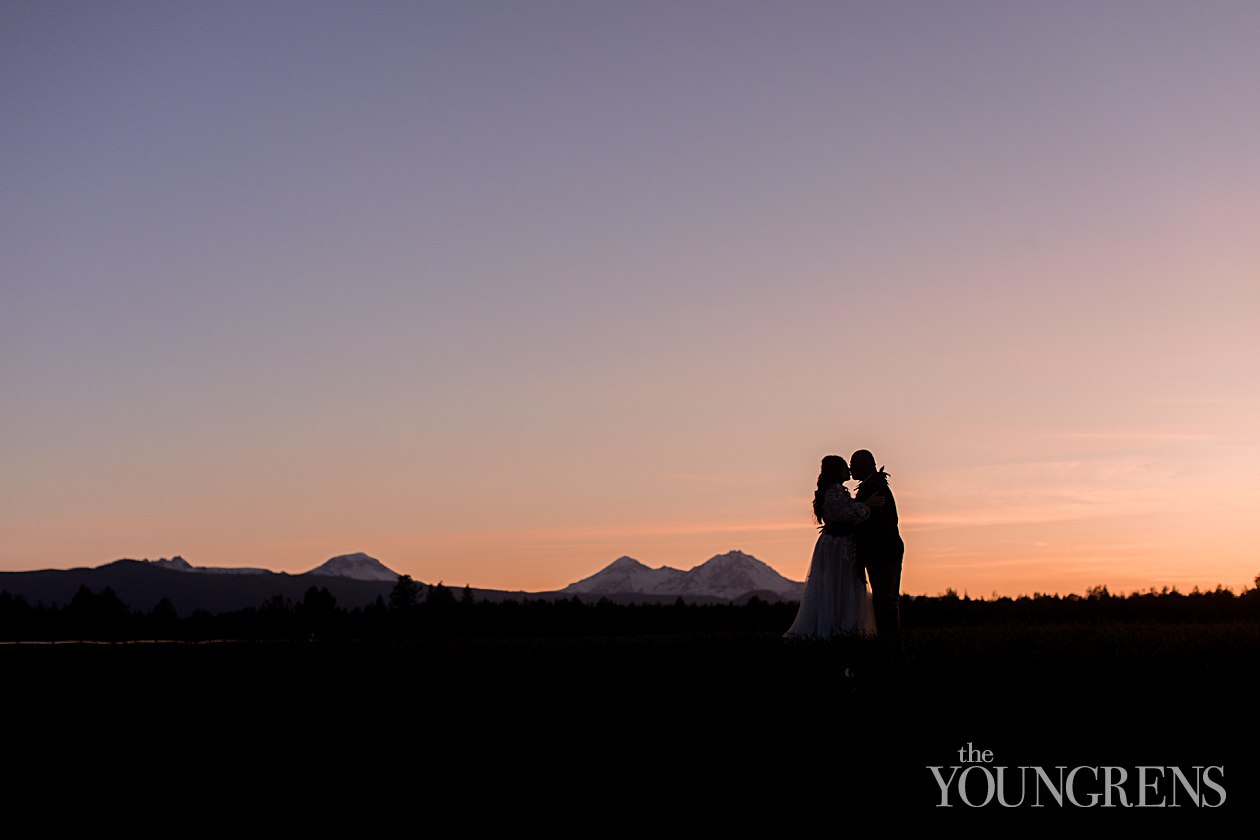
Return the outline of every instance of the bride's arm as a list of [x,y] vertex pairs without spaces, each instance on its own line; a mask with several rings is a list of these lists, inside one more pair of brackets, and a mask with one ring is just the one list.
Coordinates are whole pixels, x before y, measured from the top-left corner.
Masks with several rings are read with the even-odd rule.
[[866,521],[871,511],[867,505],[854,501],[849,494],[847,489],[840,485],[834,485],[826,491],[824,498],[824,520],[828,522],[841,522],[855,525]]

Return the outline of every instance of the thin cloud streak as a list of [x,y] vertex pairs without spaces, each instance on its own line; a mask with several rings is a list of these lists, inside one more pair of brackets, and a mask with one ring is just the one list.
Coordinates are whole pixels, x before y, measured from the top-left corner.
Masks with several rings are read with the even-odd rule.
[[1092,432],[1059,432],[1045,433],[1042,437],[1050,439],[1091,440],[1126,442],[1175,443],[1204,442],[1218,439],[1219,435],[1188,433],[1129,431],[1094,431]]

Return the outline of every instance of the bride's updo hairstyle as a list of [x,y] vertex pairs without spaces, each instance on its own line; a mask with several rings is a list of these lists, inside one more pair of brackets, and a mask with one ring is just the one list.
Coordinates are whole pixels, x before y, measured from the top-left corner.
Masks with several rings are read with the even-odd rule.
[[848,465],[842,457],[835,455],[828,455],[821,460],[821,468],[813,501],[813,510],[814,516],[818,523],[823,523],[822,513],[825,494],[827,489],[833,484],[842,483],[847,477]]

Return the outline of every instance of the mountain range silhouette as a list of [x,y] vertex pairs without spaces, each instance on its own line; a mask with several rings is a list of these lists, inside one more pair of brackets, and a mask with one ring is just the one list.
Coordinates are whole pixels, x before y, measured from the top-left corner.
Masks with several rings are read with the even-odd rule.
[[[195,566],[179,556],[154,560],[120,559],[95,568],[54,569],[0,573],[0,591],[23,597],[31,604],[64,605],[84,586],[96,593],[109,587],[131,609],[149,611],[165,597],[181,615],[200,610],[216,613],[257,607],[274,596],[299,601],[310,587],[326,588],[343,608],[363,607],[381,597],[387,600],[399,574],[364,552],[335,556],[305,573],[293,574],[257,568]],[[767,601],[799,599],[804,584],[787,579],[766,564],[743,552],[735,551],[713,557],[687,571],[663,566],[655,569],[624,555],[594,574],[558,590],[535,592],[469,588],[475,599],[493,601],[530,598],[551,600],[574,597],[584,600],[606,599],[619,603],[669,603],[681,598],[689,604],[743,602],[755,596]]]

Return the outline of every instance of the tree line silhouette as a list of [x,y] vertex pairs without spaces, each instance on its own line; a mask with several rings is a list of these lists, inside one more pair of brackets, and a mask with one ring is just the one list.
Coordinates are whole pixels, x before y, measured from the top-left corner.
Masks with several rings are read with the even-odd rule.
[[[84,585],[65,606],[29,603],[23,596],[0,592],[0,642],[52,641],[232,640],[383,640],[444,636],[565,636],[703,633],[777,633],[789,625],[796,610],[795,602],[767,602],[755,596],[740,604],[687,604],[680,598],[671,604],[621,604],[603,598],[591,604],[574,597],[563,599],[479,600],[468,587],[458,591],[439,584],[426,586],[402,575],[389,594],[364,607],[342,609],[327,588],[311,586],[299,601],[276,595],[254,608],[219,613],[197,611],[182,617],[168,597],[147,611],[131,610],[110,587],[96,593]],[[949,590],[942,596],[902,596],[901,611],[906,628],[953,626],[1088,623],[1209,623],[1229,621],[1260,621],[1260,579],[1256,587],[1237,594],[1225,588],[1181,593],[1174,588],[1118,595],[1099,585],[1084,594],[973,598]]]

